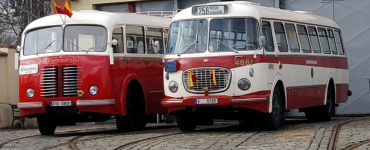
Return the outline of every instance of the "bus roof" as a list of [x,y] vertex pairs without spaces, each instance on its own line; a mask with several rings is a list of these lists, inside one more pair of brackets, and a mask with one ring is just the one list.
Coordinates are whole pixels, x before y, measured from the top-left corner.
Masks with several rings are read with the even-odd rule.
[[315,15],[311,12],[299,11],[294,11],[286,10],[270,7],[262,6],[258,3],[249,2],[243,1],[234,1],[230,2],[216,2],[197,5],[192,6],[205,6],[209,5],[213,6],[222,5],[227,5],[229,13],[228,14],[206,15],[192,15],[192,7],[187,8],[178,13],[174,16],[173,21],[192,19],[207,18],[214,18],[235,17],[244,17],[246,16],[253,17],[259,20],[261,18],[289,21],[299,22],[308,24],[312,24],[332,27],[339,28],[339,26],[332,20],[325,17]]
[[126,24],[137,25],[143,25],[157,27],[169,27],[171,22],[171,18],[165,18],[153,16],[144,15],[131,13],[115,13],[102,11],[92,10],[81,10],[79,11],[73,11],[73,14],[71,18],[67,17],[64,15],[56,14],[47,16],[36,20],[31,23],[26,27],[25,31],[28,31],[30,29],[48,26],[62,25],[63,23],[62,18],[66,20],[66,25],[75,24],[88,24],[101,25],[109,28],[112,27],[112,28],[116,25]]

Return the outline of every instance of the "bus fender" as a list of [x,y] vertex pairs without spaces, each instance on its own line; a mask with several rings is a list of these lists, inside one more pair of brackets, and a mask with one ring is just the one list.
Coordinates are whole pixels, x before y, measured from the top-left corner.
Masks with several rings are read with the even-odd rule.
[[283,78],[284,77],[280,74],[277,74],[274,79],[273,82],[272,86],[271,87],[271,92],[269,98],[269,111],[267,112],[271,113],[272,111],[272,97],[274,96],[272,96],[274,92],[274,89],[277,84],[278,81],[281,81],[283,85],[285,98],[285,110],[287,107],[287,101],[286,88],[283,81],[284,81]]
[[326,105],[327,91],[327,90],[329,87],[329,83],[331,79],[333,80],[334,88],[334,95],[336,91],[336,86],[334,85],[336,85],[334,76],[332,72],[328,75],[328,76],[326,84],[325,95],[324,99],[323,100],[323,105]]
[[[139,75],[133,74],[135,73],[131,73],[127,75],[124,79],[121,85],[121,91],[119,99],[121,105],[120,107],[121,109],[121,113],[120,113],[122,116],[126,115],[126,92],[129,84],[132,80],[136,80],[138,81],[140,85],[143,85],[138,76]],[[144,95],[144,99],[146,99],[146,97],[145,92]],[[143,91],[144,92],[144,89],[142,89]],[[140,87],[144,88],[143,87],[143,86]]]

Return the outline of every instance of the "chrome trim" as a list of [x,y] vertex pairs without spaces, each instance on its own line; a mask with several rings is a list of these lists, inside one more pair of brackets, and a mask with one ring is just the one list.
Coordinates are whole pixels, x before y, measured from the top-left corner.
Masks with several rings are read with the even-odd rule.
[[163,89],[162,91],[150,91],[150,93],[164,93]]
[[102,99],[100,100],[77,100],[76,104],[77,106],[81,105],[79,106],[84,105],[108,105],[115,104],[115,100],[113,99]]
[[266,100],[266,98],[251,98],[247,99],[232,99],[232,102],[240,102],[251,101],[255,101]]
[[41,69],[40,85],[41,89],[40,92],[40,96],[45,97],[53,97],[57,95],[58,85],[58,77],[57,70],[58,70],[57,66],[48,66],[45,68]]
[[[208,89],[208,93],[217,93],[222,92],[227,90],[231,84],[232,74],[231,70],[227,68],[219,67],[201,67],[197,68],[191,68],[184,71],[183,70],[182,76],[182,80],[185,90],[191,93],[204,93],[203,89],[199,90],[195,90],[195,88],[192,89],[191,90],[188,86],[188,77],[184,77],[187,75],[188,75],[189,69],[190,71],[191,69],[196,76],[196,71],[199,70],[203,71],[203,70],[207,69],[206,72],[210,72],[208,71],[215,68],[215,72],[217,75],[217,71],[226,70],[228,74],[228,80],[226,79],[222,79],[222,77],[220,75],[216,76],[216,80],[222,80],[227,83],[222,84],[218,83],[217,84],[216,88],[219,88],[215,90],[214,91],[213,87],[210,88],[210,85],[206,85],[209,87]],[[194,88],[196,83],[197,85],[197,83],[199,79],[202,85],[202,83],[206,83],[207,84],[208,82],[211,83],[210,74],[208,75],[210,76],[203,76],[203,78],[201,78],[197,76],[198,80],[196,82],[194,82]],[[200,87],[195,87],[197,88],[200,89]],[[202,73],[201,74],[202,76]]]
[[19,103],[18,102],[17,107],[21,109],[22,108],[39,108],[43,106],[42,102],[26,102],[24,103]]
[[161,104],[179,104],[183,103],[183,100],[170,100],[166,101],[162,101]]

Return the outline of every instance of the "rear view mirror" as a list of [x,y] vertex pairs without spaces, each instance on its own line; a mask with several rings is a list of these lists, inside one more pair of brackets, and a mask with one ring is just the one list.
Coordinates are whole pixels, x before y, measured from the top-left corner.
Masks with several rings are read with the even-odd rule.
[[21,51],[21,47],[18,45],[16,49],[18,53],[19,52]]
[[118,43],[117,39],[113,39],[112,42],[113,47],[114,46],[118,44]]
[[259,37],[259,44],[260,48],[264,47],[264,46],[266,43],[266,37],[262,35],[260,36]]

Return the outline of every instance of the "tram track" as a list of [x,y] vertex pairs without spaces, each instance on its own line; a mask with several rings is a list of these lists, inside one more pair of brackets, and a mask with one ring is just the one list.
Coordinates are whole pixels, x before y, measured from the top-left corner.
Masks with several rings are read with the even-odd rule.
[[32,135],[30,136],[26,136],[18,138],[13,139],[0,143],[0,149],[5,145],[11,142],[23,139],[37,136],[39,135]]
[[[362,120],[363,119],[358,119],[354,120],[351,120],[340,123],[334,126],[333,130],[330,137],[329,143],[327,149],[330,150],[336,150],[336,144],[338,140],[340,131],[343,126],[351,123],[354,122]],[[368,143],[370,143],[370,140],[366,140],[359,143],[353,144],[348,146],[343,150],[351,150]]]

